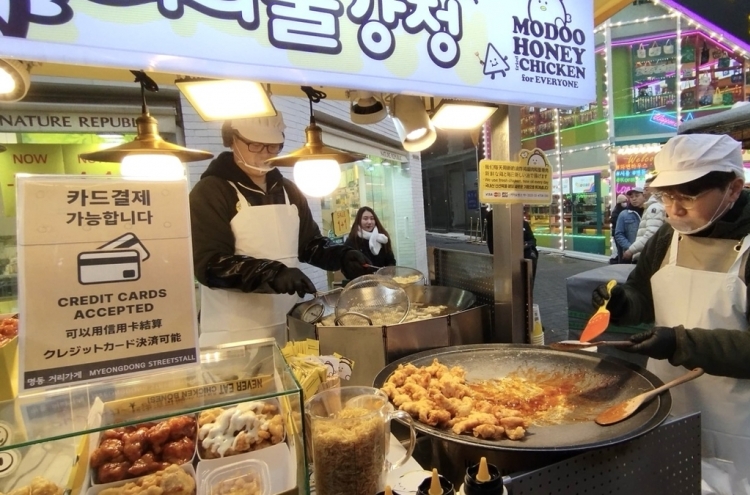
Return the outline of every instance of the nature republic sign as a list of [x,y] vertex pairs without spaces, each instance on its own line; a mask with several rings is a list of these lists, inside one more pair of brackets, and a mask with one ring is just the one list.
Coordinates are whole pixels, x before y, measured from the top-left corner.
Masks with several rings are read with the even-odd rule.
[[89,0],[25,0],[0,3],[0,56],[43,62],[111,66],[197,76],[246,78],[267,82],[318,85],[399,93],[410,93],[539,106],[571,107],[587,104],[595,99],[595,65],[592,0]]

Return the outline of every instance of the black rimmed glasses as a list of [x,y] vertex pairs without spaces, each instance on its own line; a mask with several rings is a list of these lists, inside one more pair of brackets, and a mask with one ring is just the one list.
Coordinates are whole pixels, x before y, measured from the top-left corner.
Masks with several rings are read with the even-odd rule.
[[683,209],[688,210],[693,209],[697,200],[702,196],[710,192],[710,189],[693,196],[677,194],[672,194],[665,192],[660,192],[654,193],[654,197],[661,203],[667,207],[671,207],[676,202],[680,204]]
[[237,139],[247,146],[248,151],[254,153],[260,153],[265,150],[268,154],[276,155],[280,153],[283,148],[283,143],[269,143],[271,144],[248,141],[244,139],[239,136],[235,135],[236,139]]

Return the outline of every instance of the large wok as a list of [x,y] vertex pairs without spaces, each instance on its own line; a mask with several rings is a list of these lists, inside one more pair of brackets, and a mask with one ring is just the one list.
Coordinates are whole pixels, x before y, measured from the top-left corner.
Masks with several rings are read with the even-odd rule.
[[595,424],[593,418],[600,412],[617,403],[663,384],[659,378],[641,367],[609,356],[581,351],[569,352],[557,351],[541,346],[510,344],[482,344],[436,349],[412,355],[389,364],[375,377],[374,386],[380,387],[400,364],[428,365],[436,358],[447,366],[459,365],[467,370],[467,380],[476,380],[500,378],[523,367],[542,371],[579,373],[585,377],[580,388],[570,399],[578,405],[563,424],[551,426],[531,426],[525,439],[521,441],[502,440],[496,441],[481,440],[468,435],[457,435],[448,430],[439,429],[415,421],[415,428],[432,439],[432,465],[441,468],[451,479],[458,480],[463,476],[465,465],[476,463],[480,456],[488,456],[506,473],[536,468],[589,449],[626,441],[648,432],[664,421],[671,409],[671,396],[667,391],[624,422],[605,427]]

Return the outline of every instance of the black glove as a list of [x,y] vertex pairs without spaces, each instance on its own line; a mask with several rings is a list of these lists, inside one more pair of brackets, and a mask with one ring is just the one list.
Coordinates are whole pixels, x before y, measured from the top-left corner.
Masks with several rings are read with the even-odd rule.
[[360,276],[373,273],[373,269],[366,266],[371,264],[371,261],[362,253],[354,249],[350,249],[343,254],[341,262],[341,271],[346,278],[351,280]]
[[629,339],[634,345],[627,347],[618,347],[618,349],[628,352],[636,353],[645,355],[655,359],[668,359],[672,357],[676,350],[676,333],[673,327],[655,327],[652,330],[634,335]]
[[272,289],[277,293],[281,294],[285,293],[291,295],[296,294],[301,297],[308,293],[313,294],[317,291],[312,281],[298,268],[283,267],[277,274],[269,284]]
[[627,301],[624,289],[618,285],[614,286],[611,291],[611,297],[608,304],[606,299],[610,297],[607,290],[607,284],[602,284],[595,289],[592,294],[592,306],[597,309],[605,304],[612,315],[621,315],[624,311]]

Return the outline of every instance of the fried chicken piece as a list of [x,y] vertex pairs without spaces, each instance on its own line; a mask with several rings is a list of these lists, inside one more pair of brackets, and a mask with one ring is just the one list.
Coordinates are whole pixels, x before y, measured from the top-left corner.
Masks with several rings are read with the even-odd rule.
[[200,427],[207,424],[215,422],[218,417],[225,411],[221,408],[213,408],[213,409],[202,411],[199,416],[198,421],[198,426]]
[[513,409],[509,409],[502,405],[498,405],[493,407],[492,412],[498,419],[509,417],[521,417],[521,412]]
[[169,425],[167,421],[163,421],[151,427],[146,433],[146,437],[152,447],[153,451],[157,454],[161,452],[162,446],[169,438],[171,433]]
[[523,418],[510,416],[511,417],[498,418],[501,425],[507,429],[515,429],[519,427],[526,428],[528,427],[527,422]]
[[7,495],[63,495],[63,489],[49,480],[40,476],[36,476],[31,481],[30,485],[17,488],[9,492]]
[[397,407],[399,407],[406,402],[408,402],[412,401],[412,399],[408,394],[400,393],[399,394],[395,396],[392,400],[393,404]]
[[483,424],[478,426],[473,429],[473,435],[478,438],[490,440],[499,440],[504,438],[505,429],[501,426],[492,425],[488,424]]
[[100,446],[92,453],[90,461],[90,466],[95,469],[100,467],[109,462],[121,462],[125,460],[123,449],[123,444],[121,440],[116,438],[108,438],[101,442]]
[[160,485],[163,491],[163,495],[190,495],[196,492],[196,483],[192,476],[176,466],[172,466],[163,472],[163,473]]
[[451,417],[450,413],[446,410],[438,408],[432,401],[424,399],[419,401],[413,401],[404,403],[400,408],[414,417],[423,423],[431,426],[444,425],[450,421]]
[[152,452],[148,452],[134,462],[127,472],[133,477],[139,477],[153,473],[163,469],[170,464],[156,461]]
[[275,415],[269,422],[268,426],[268,430],[271,435],[271,439],[270,440],[272,445],[280,443],[284,438],[284,428],[283,419],[281,415]]
[[108,439],[114,439],[121,440],[123,435],[127,433],[125,428],[117,428],[113,429],[106,430],[101,433],[101,442]]
[[[253,447],[254,438],[245,431],[240,431],[236,436],[232,446],[224,455],[227,456],[234,454],[247,452],[252,451]],[[235,451],[233,452],[230,455],[230,451]]]
[[477,426],[485,424],[496,426],[498,421],[493,414],[474,412],[465,418],[458,418],[452,421],[452,431],[456,434],[461,434],[465,432],[473,431]]
[[186,416],[179,416],[168,419],[167,423],[170,430],[169,439],[173,441],[179,440],[184,437],[194,438],[196,433],[196,422],[194,418]]
[[493,414],[493,404],[486,400],[480,400],[475,402],[474,406],[474,410],[477,412]]
[[427,389],[422,386],[408,380],[402,388],[403,393],[409,395],[413,401],[417,401],[428,398],[428,393]]
[[192,460],[195,450],[195,443],[193,439],[188,437],[183,437],[179,440],[170,442],[164,444],[161,459],[165,462],[172,464],[181,465],[189,462]]
[[381,388],[381,392],[382,390],[390,399],[394,399],[399,393],[399,392],[397,388],[394,384],[389,381],[386,381]]
[[524,438],[526,432],[524,428],[519,426],[520,427],[518,427],[514,429],[505,429],[505,433],[511,441],[512,440],[520,440]]
[[440,363],[436,357],[431,364],[424,369],[433,377],[440,379],[445,373],[449,372],[448,367]]
[[108,483],[116,481],[120,481],[126,478],[128,473],[128,469],[132,466],[129,462],[126,461],[122,462],[108,462],[99,467],[97,473],[97,479],[99,483]]
[[472,396],[472,391],[464,383],[464,379],[450,374],[444,374],[439,380],[440,391],[447,397],[460,399],[466,396]]
[[388,381],[394,384],[395,386],[400,387],[404,385],[406,378],[419,371],[419,368],[410,363],[405,366],[403,365],[399,365],[392,375],[389,377]]
[[269,402],[263,402],[261,413],[268,416],[273,416],[277,414],[278,412],[278,408],[275,403]]
[[411,375],[407,377],[404,383],[404,388],[409,385],[412,384],[416,385],[421,388],[425,388],[429,387],[432,377],[429,373],[424,371],[420,371]]
[[133,432],[122,434],[123,452],[128,461],[135,462],[143,456],[146,440],[146,436],[147,428],[143,427]]

